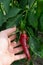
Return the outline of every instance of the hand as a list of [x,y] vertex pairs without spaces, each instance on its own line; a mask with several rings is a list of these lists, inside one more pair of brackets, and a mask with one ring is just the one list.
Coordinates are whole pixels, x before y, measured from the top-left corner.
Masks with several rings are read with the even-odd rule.
[[[21,52],[21,51],[23,51],[22,47],[17,47],[18,46],[20,45],[20,43],[16,43],[15,41],[11,42],[13,40],[16,38],[16,35],[13,35],[11,36],[12,33],[15,31],[16,31],[16,27],[12,28],[0,32],[0,61],[1,63],[0,63],[1,65],[10,65],[13,61],[16,61],[21,59],[26,58],[26,55],[23,53],[23,54],[15,55],[17,53]],[[17,47],[17,48],[16,48]]]

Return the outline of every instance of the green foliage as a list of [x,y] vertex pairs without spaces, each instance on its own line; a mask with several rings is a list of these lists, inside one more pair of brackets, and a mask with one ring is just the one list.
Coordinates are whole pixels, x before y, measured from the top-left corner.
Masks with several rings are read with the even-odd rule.
[[25,20],[21,20],[20,25],[20,27],[21,31],[25,30]]
[[43,0],[38,0],[38,8],[39,12],[43,12]]
[[8,14],[6,15],[7,19],[11,17],[13,17],[17,15],[20,11],[20,9],[16,7],[11,7],[13,8],[9,8]]
[[[16,26],[18,28],[19,32],[19,33],[23,30],[25,30],[27,34],[29,37],[29,43],[28,44],[30,45],[30,49],[32,53],[31,56],[32,58],[32,55],[35,55],[40,57],[43,58],[43,0],[0,0],[0,30],[6,29],[12,27]],[[25,62],[28,62],[27,61],[28,60],[23,60],[25,59],[18,61],[12,64],[17,65],[21,65],[21,63],[24,65],[24,64],[25,63],[25,64],[28,65],[28,63],[27,64]],[[33,63],[31,62],[30,62],[30,65]],[[39,35],[39,33],[40,33],[40,34]]]
[[1,6],[1,8],[4,12],[4,9],[6,13],[8,13],[10,1],[12,0],[0,0]]
[[21,8],[25,8],[26,4],[27,4],[27,0],[18,0]]
[[19,65],[23,64],[24,65],[26,61],[26,59],[21,59],[23,60],[17,61],[11,64],[12,65]]
[[6,20],[1,10],[0,12],[0,26],[2,26],[2,25],[5,21]]
[[43,13],[40,18],[40,31],[43,31]]
[[6,23],[7,23],[6,28],[15,27],[13,26],[18,26],[19,22],[21,21],[22,15],[22,14],[18,15],[16,16],[18,17],[15,17],[8,19]]
[[29,13],[28,17],[28,21],[29,25],[30,25],[34,28],[37,29],[38,28],[38,24],[37,17],[34,13]]
[[[43,47],[43,44],[42,46],[39,40],[40,39],[35,38],[34,36],[30,36],[29,44],[31,49],[34,53],[36,55],[40,56],[42,59],[43,55],[43,51],[41,51],[43,48],[40,47]],[[42,52],[42,56],[41,54]]]
[[28,0],[28,4],[30,8],[33,4],[35,0]]

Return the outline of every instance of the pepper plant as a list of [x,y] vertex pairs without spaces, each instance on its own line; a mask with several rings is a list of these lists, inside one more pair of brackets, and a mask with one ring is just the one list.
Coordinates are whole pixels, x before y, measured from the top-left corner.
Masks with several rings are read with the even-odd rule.
[[29,45],[29,49],[31,57],[31,61],[30,59],[29,61],[25,59],[14,62],[12,65],[33,65],[32,61],[33,63],[33,57],[35,59],[37,56],[41,58],[43,58],[43,0],[0,0],[0,31],[8,28],[16,26],[17,27],[17,31],[16,34],[17,32],[17,37],[21,38],[20,37],[18,34],[20,34],[20,31],[21,33],[24,29],[29,38],[27,44]]

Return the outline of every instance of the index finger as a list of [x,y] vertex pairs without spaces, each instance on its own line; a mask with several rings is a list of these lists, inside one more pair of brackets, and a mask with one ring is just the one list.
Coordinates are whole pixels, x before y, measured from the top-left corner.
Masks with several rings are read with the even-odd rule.
[[10,28],[6,30],[2,31],[4,32],[9,36],[10,35],[14,32],[16,31],[16,27],[12,28]]

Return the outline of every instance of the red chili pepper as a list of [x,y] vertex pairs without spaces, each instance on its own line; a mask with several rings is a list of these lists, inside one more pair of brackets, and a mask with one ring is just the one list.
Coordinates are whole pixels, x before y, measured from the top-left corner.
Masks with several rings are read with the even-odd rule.
[[26,33],[22,33],[20,36],[20,42],[23,48],[24,52],[29,60],[30,60],[30,55],[29,51],[27,47],[27,42],[28,38]]

